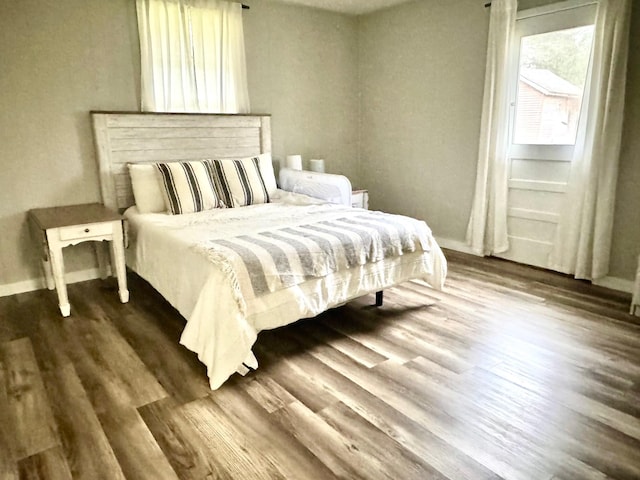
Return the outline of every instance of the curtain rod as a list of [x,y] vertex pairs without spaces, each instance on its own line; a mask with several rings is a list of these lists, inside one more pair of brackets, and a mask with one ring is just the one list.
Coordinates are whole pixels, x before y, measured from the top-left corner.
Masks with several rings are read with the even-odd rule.
[[[584,1],[576,0],[568,0],[561,3],[566,5],[562,8],[556,10],[559,11],[569,10],[575,8],[580,8],[584,6],[593,5],[598,3],[598,0],[582,0]],[[521,12],[529,12],[530,10],[534,10],[537,12],[548,7],[553,4],[548,5],[544,5],[521,11],[518,11],[518,19],[527,18],[520,16]],[[492,6],[492,1],[484,4],[485,9]],[[537,13],[531,15],[533,16],[545,13]]]

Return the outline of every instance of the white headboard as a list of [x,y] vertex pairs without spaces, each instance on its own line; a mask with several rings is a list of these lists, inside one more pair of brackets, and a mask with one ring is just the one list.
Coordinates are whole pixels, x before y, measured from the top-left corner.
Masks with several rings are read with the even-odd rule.
[[134,200],[127,165],[131,163],[144,163],[201,159],[206,158],[241,158],[271,152],[270,115],[191,114],[167,113],[91,112],[91,117],[100,177],[103,204],[119,211],[134,204]]

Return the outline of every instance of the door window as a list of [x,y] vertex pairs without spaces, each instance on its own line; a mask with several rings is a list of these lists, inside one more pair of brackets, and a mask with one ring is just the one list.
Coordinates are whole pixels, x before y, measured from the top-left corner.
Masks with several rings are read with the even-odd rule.
[[552,145],[574,145],[577,131],[593,36],[593,25],[523,36],[520,43],[514,136],[514,143],[519,144]]

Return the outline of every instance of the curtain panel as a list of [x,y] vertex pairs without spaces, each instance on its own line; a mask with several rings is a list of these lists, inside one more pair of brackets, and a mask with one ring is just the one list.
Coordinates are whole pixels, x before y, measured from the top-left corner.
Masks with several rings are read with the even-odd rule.
[[599,0],[596,19],[589,78],[585,91],[586,101],[582,114],[583,125],[579,133],[572,165],[567,209],[558,227],[557,236],[550,258],[552,268],[565,273],[574,274],[576,278],[591,279],[602,278],[608,274],[622,133],[631,10],[631,0]]
[[216,0],[136,0],[141,54],[141,106],[143,111],[163,112],[248,113],[250,109],[247,83],[246,66],[241,3]]
[[491,4],[491,13],[489,31],[479,149],[474,200],[467,232],[467,241],[476,255],[489,255],[503,252],[509,249],[507,230],[507,214],[509,127],[509,50],[514,33],[517,10],[517,0],[494,0]]

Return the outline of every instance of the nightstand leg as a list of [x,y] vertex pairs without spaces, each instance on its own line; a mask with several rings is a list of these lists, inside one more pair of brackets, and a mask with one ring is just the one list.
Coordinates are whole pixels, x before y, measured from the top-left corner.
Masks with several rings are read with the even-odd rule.
[[117,263],[117,259],[115,255],[114,250],[110,242],[108,245],[108,250],[109,260],[111,267],[111,274],[112,278],[117,276],[117,271],[116,267]]
[[50,259],[50,254],[47,248],[44,254],[42,261],[42,266],[44,273],[45,278],[46,286],[48,290],[54,290],[55,286],[52,270]]
[[33,221],[30,224],[34,237],[38,239],[42,249],[42,266],[45,279],[46,289],[53,290],[55,286],[50,260],[50,255],[46,232],[36,227]]
[[115,268],[118,284],[120,299],[122,303],[127,303],[129,300],[129,292],[127,288],[125,257],[123,243],[122,225],[121,222],[117,222],[119,227],[113,229],[113,241],[111,242],[112,256],[113,261],[112,268]]
[[53,273],[54,280],[59,302],[59,306],[62,316],[66,317],[70,315],[70,309],[64,275],[64,264],[63,260],[62,249],[58,247],[49,248],[49,256]]

